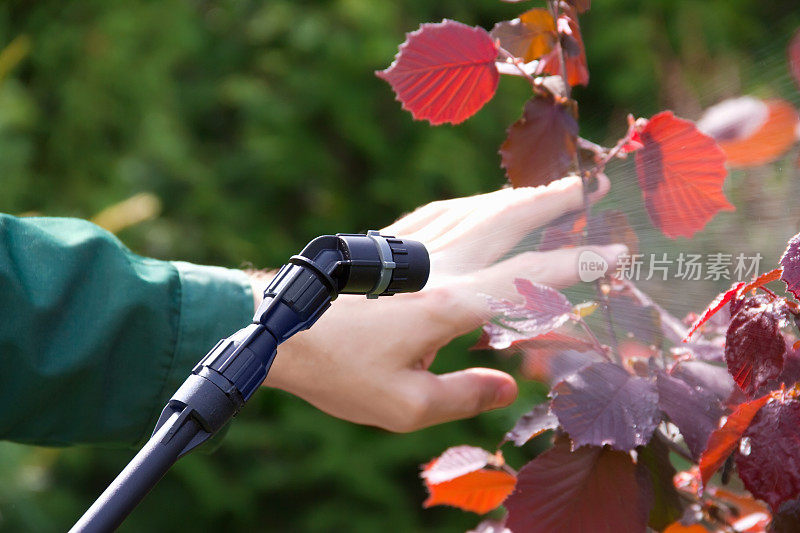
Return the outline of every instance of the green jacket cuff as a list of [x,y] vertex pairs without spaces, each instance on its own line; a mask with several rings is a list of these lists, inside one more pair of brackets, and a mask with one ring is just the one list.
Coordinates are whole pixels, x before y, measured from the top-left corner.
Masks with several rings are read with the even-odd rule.
[[[220,339],[227,337],[251,322],[254,311],[254,300],[248,276],[239,270],[174,261],[170,263],[178,270],[180,282],[180,299],[178,331],[171,368],[168,371],[157,409],[152,415],[149,430],[153,428],[162,408],[177,389],[186,379],[193,368]],[[141,439],[146,441],[149,432]]]

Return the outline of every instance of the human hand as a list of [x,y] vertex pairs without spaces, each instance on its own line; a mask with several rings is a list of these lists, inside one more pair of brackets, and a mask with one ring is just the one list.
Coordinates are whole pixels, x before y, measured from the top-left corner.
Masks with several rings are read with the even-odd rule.
[[[469,417],[484,411],[509,405],[517,396],[517,386],[511,375],[489,368],[471,368],[438,376],[428,371],[438,350],[455,338],[479,327],[491,315],[484,295],[516,298],[512,282],[515,277],[524,277],[550,286],[563,287],[578,282],[578,255],[587,248],[601,254],[614,269],[617,257],[627,250],[623,245],[582,247],[541,252],[523,252],[501,261],[526,234],[563,214],[583,207],[581,180],[570,176],[543,187],[505,189],[479,196],[429,203],[383,229],[381,233],[424,242],[431,256],[431,275],[427,286],[421,292],[367,300],[363,296],[341,295],[310,330],[297,334],[281,346],[265,384],[293,393],[333,416],[394,431],[405,432],[448,421]],[[598,177],[598,190],[589,196],[594,202],[609,190],[606,176]]]

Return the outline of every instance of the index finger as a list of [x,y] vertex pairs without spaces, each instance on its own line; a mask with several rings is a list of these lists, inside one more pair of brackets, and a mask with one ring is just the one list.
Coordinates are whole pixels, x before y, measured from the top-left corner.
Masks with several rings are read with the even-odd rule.
[[[580,209],[583,205],[583,186],[580,176],[570,176],[551,183],[545,186],[505,189],[484,195],[482,201],[457,224],[444,233],[428,240],[428,246],[431,253],[441,252],[455,258],[471,257],[470,263],[476,268],[488,265],[505,255],[526,235],[567,212]],[[610,189],[608,178],[603,174],[597,176],[598,182],[597,190],[589,194],[588,200],[595,203]]]

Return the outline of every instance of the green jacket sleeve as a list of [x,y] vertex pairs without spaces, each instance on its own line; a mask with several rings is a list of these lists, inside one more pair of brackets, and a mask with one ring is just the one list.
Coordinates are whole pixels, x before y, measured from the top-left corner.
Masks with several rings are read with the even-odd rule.
[[163,405],[188,375],[194,364],[221,338],[226,337],[250,321],[253,313],[253,299],[247,276],[240,271],[144,258],[131,253],[113,235],[84,220],[55,218],[18,218],[0,214],[0,431],[0,439],[45,445],[64,445],[82,443],[136,444],[148,436]]

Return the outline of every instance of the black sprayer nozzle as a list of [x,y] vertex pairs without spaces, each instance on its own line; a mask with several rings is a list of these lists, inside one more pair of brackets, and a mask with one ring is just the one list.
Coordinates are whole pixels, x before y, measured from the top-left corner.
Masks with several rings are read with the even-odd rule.
[[393,272],[391,281],[385,293],[390,294],[409,292],[416,292],[422,289],[428,280],[430,268],[430,261],[428,253],[424,245],[416,241],[386,238],[392,251],[396,266]]

